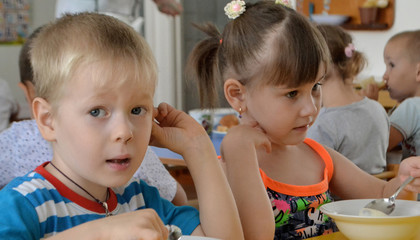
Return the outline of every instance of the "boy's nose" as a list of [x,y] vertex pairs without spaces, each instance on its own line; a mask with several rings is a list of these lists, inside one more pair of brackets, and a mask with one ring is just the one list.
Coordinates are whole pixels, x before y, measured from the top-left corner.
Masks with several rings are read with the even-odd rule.
[[387,71],[385,71],[382,78],[383,78],[383,79],[386,83],[388,80],[388,76]]
[[128,131],[130,132],[127,132],[127,134],[121,134],[116,140],[119,142],[128,143],[126,142],[130,141],[133,137],[132,131]]
[[116,142],[121,142],[126,143],[132,139],[133,137],[133,132],[131,126],[131,124],[126,119],[122,119],[118,121],[118,123],[114,129],[114,138]]

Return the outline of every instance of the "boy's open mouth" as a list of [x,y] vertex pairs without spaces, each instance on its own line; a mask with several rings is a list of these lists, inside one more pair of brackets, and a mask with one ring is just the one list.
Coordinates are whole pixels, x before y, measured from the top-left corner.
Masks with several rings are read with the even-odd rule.
[[130,159],[129,158],[125,158],[123,159],[114,159],[106,160],[106,162],[110,163],[121,164],[125,164],[125,163],[129,162]]

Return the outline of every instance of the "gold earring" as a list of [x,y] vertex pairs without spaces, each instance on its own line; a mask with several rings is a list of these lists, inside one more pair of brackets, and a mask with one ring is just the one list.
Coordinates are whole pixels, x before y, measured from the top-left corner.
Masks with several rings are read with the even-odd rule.
[[242,112],[242,108],[240,106],[238,113],[239,111],[239,118],[242,118],[242,114],[241,116]]

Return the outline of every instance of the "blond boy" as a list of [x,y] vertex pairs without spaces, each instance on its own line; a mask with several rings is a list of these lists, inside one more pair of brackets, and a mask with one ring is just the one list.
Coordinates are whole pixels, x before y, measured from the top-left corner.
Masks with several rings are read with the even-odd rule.
[[[166,104],[160,104],[157,109],[153,107],[153,97],[156,81],[156,68],[154,59],[146,43],[133,29],[111,17],[92,13],[83,13],[75,15],[68,15],[45,27],[34,41],[31,54],[37,98],[33,101],[32,109],[40,131],[44,138],[52,143],[54,158],[23,177],[15,179],[0,192],[0,204],[9,210],[0,212],[0,236],[34,239],[46,238],[61,239],[167,239],[168,233],[164,225],[176,225],[186,234],[209,236],[225,239],[244,239],[238,215],[230,189],[218,163],[216,153],[204,129],[184,112],[178,111]],[[183,156],[191,172],[197,191],[200,204],[200,215],[193,207],[174,207],[169,201],[161,199],[156,189],[150,187],[142,181],[131,178],[142,162],[149,142],[156,146],[167,147]]]

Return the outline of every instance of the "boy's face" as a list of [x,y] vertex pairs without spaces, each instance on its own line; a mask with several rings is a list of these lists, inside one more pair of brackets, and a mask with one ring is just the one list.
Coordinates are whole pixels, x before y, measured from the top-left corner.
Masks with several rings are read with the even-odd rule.
[[384,59],[386,66],[386,70],[383,76],[384,81],[386,81],[391,98],[396,100],[401,103],[404,99],[415,96],[418,87],[418,83],[416,81],[416,63],[412,61],[408,53],[407,44],[406,46],[405,41],[407,40],[399,38],[391,41],[386,44],[384,51]]
[[[141,85],[130,80],[117,84],[121,79],[109,77],[99,71],[108,65],[97,63],[82,67],[65,87],[63,94],[59,99],[57,111],[52,118],[52,124],[54,128],[55,140],[52,141],[54,152],[53,161],[66,169],[60,169],[68,173],[73,180],[84,186],[100,185],[110,187],[120,186],[126,183],[133,175],[140,165],[145,154],[150,138],[153,115],[153,88],[148,84]],[[97,82],[91,80],[92,76],[96,76],[100,79],[107,82],[99,87]],[[96,74],[91,75],[94,70]]]

